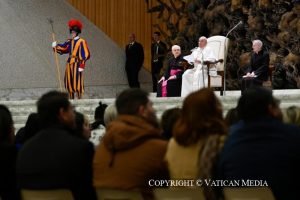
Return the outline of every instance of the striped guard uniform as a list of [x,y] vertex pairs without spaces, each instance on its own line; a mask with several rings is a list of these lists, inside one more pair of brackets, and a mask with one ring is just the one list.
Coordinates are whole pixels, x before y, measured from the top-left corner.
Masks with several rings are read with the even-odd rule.
[[71,99],[74,99],[74,94],[77,93],[80,97],[83,95],[84,91],[84,85],[83,72],[79,72],[79,68],[83,68],[83,70],[85,66],[85,62],[90,58],[90,53],[87,44],[85,40],[77,36],[73,39],[68,39],[65,43],[61,44],[57,44],[56,49],[59,54],[69,54],[69,57],[67,61],[64,79],[64,83],[65,87],[69,94]]

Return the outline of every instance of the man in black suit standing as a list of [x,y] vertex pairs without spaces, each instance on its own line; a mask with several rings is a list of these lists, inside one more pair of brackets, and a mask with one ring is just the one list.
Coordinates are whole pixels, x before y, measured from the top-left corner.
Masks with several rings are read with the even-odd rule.
[[125,68],[127,75],[128,80],[130,88],[140,88],[140,84],[138,79],[138,75],[141,68],[143,64],[144,60],[144,52],[143,47],[140,43],[136,42],[135,38],[136,38],[134,33],[131,33],[129,36],[129,43],[130,44],[126,45],[126,63]]
[[92,163],[94,151],[92,143],[84,139],[72,135],[71,132],[75,126],[75,116],[74,109],[68,99],[68,95],[61,92],[53,91],[47,93],[41,97],[37,103],[38,116],[42,126],[42,130],[24,144],[19,153],[17,161],[17,176],[19,184],[22,189],[40,190],[59,189],[65,188],[71,190],[75,200],[81,200],[88,199],[95,200],[96,196],[92,184]]
[[163,63],[167,52],[167,46],[164,42],[160,41],[160,32],[154,32],[153,37],[153,42],[151,46],[151,69],[153,85],[153,92],[157,92],[157,85],[159,78],[160,72],[163,67]]

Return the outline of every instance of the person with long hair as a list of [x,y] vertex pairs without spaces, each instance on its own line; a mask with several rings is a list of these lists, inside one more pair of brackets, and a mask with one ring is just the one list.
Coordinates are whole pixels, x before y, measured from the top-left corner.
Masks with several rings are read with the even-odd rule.
[[89,140],[91,136],[91,132],[88,117],[83,114],[79,112],[75,111],[75,119],[76,127],[74,131],[75,132],[72,132],[73,135],[83,139]]
[[[166,158],[171,179],[209,179],[213,177],[213,169],[219,152],[222,146],[224,138],[227,133],[227,127],[224,119],[223,119],[221,103],[210,88],[204,88],[192,93],[184,100],[180,118],[177,121],[173,129],[173,137],[169,142],[165,160]],[[214,199],[214,195],[210,189],[206,187],[205,193],[208,199]]]
[[41,127],[39,123],[38,114],[36,113],[31,113],[28,117],[25,126],[20,129],[19,130],[16,135],[15,139],[15,143],[18,150],[23,146],[23,144],[36,135],[41,129]]
[[21,199],[20,196],[20,192],[17,188],[16,170],[16,166],[17,150],[14,144],[14,125],[11,113],[8,108],[4,105],[0,105],[0,164],[0,199],[5,200],[17,200]]

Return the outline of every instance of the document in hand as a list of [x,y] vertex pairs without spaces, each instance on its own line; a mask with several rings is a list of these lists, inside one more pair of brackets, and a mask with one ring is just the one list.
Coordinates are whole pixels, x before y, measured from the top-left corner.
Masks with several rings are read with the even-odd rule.
[[257,76],[256,75],[252,76],[254,75],[247,76],[249,75],[244,75],[243,78],[256,78]]
[[195,59],[192,55],[186,55],[188,56],[184,56],[183,59],[184,59],[189,63],[191,64],[194,63]]

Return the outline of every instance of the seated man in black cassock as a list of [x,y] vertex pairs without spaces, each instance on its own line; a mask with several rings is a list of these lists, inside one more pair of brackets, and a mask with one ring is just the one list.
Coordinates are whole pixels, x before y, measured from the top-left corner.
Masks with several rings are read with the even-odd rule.
[[173,56],[169,60],[167,69],[165,72],[163,76],[158,83],[157,96],[160,97],[178,97],[182,94],[181,93],[182,75],[184,71],[184,63],[186,62],[183,58],[181,54],[181,50],[180,46],[176,45],[172,45],[172,52]]
[[269,62],[269,53],[265,50],[263,50],[263,45],[262,41],[258,40],[253,40],[252,45],[253,43],[252,47],[253,51],[251,56],[250,65],[247,71],[247,74],[243,76],[242,85],[242,91],[246,90],[245,89],[254,85],[260,85],[260,87],[263,83],[264,80],[265,82],[268,78]]

